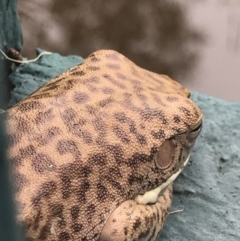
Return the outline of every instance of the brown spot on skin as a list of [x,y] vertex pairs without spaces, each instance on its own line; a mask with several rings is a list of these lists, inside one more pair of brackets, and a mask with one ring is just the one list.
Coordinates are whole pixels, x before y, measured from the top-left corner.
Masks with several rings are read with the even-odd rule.
[[45,90],[43,91],[58,91],[56,90],[60,87],[54,83],[51,84],[53,85],[49,85],[43,89]]
[[127,161],[127,165],[130,167],[134,168],[138,168],[142,164],[147,162],[151,162],[151,158],[148,156],[144,154],[136,153],[134,153],[131,158],[130,157]]
[[[138,94],[137,96],[142,102],[146,103],[148,100],[146,96],[141,94]],[[140,90],[138,87],[138,92]]]
[[96,71],[100,69],[99,67],[95,66],[89,66],[88,65],[87,70],[92,71]]
[[37,205],[42,198],[49,198],[50,196],[54,194],[54,192],[57,188],[57,186],[55,182],[51,181],[47,182],[46,182],[40,186],[40,187],[37,194],[32,200],[33,205]]
[[15,192],[19,192],[25,187],[28,182],[26,178],[23,174],[16,172],[15,171],[12,175],[13,182],[14,184],[13,183],[14,190]]
[[40,92],[39,94],[35,94],[32,96],[30,97],[37,100],[40,99],[42,99],[50,97],[52,97],[52,94],[48,92],[47,93],[43,92],[43,93]]
[[115,92],[116,91],[111,88],[106,87],[102,89],[102,92],[105,94],[114,94]]
[[72,108],[68,108],[66,109],[65,109],[62,115],[62,117],[65,123],[68,124],[70,122],[71,124],[72,120],[74,120],[77,116],[77,112]]
[[174,122],[176,123],[180,123],[181,122],[181,118],[177,115],[175,115],[173,119]]
[[178,102],[179,100],[180,99],[175,96],[169,96],[165,99],[169,102]]
[[106,109],[107,105],[108,105],[113,102],[113,99],[110,97],[104,99],[100,101],[99,100],[98,106],[101,107],[105,107]]
[[137,69],[136,68],[132,68],[131,72],[133,76],[138,77],[139,77],[139,73]]
[[93,84],[96,83],[94,84],[99,83],[99,79],[101,79],[97,76],[92,76],[88,78],[83,81],[83,84],[91,84],[89,83]]
[[86,211],[87,209],[87,216],[92,216],[96,211],[95,205],[94,204],[90,204],[89,206],[88,204]]
[[15,168],[19,167],[18,166],[22,165],[23,160],[21,156],[17,156],[15,157],[9,158],[9,163]]
[[64,155],[62,154],[70,153],[75,155],[79,155],[80,157],[80,151],[78,149],[77,145],[74,141],[70,140],[61,140],[59,141],[58,141],[57,145],[57,149],[59,153],[59,154]]
[[50,233],[50,229],[48,225],[44,225],[41,229],[40,234],[38,238],[40,240],[46,240],[47,237]]
[[51,214],[55,217],[59,217],[59,218],[63,217],[63,215],[64,205],[62,204],[56,203],[54,203],[50,205]]
[[83,71],[76,71],[74,68],[74,72],[69,73],[74,76],[84,76],[86,73]]
[[141,219],[138,217],[135,221],[132,226],[134,231],[135,231],[140,227],[141,223]]
[[158,119],[162,121],[163,124],[167,124],[167,121],[162,111],[161,110],[149,109],[144,109],[146,110],[142,111],[141,116],[144,120],[146,120],[150,121],[154,119]]
[[108,198],[109,194],[107,188],[100,183],[98,183],[97,186],[97,197],[98,201],[103,202]]
[[113,131],[118,138],[124,143],[128,143],[130,142],[130,138],[128,137],[126,132],[119,126],[114,126]]
[[46,131],[46,135],[41,135],[40,138],[36,139],[39,141],[39,145],[46,145],[59,135],[61,134],[61,132],[60,128],[56,127],[52,126],[54,127],[52,127]]
[[40,174],[41,173],[47,172],[55,170],[56,166],[55,165],[49,156],[45,154],[40,153],[36,155],[31,161],[32,166],[35,171]]
[[164,130],[160,130],[157,132],[152,131],[151,134],[155,139],[164,139],[165,137],[165,135]]
[[106,65],[107,68],[115,70],[119,70],[120,68],[120,66],[116,64],[108,63]]
[[43,112],[39,112],[36,116],[35,120],[36,122],[36,124],[45,124],[43,123],[51,121],[54,117],[53,113],[53,109],[48,109],[48,110]]
[[25,132],[27,133],[32,132],[31,129],[31,128],[28,123],[28,121],[27,121],[21,117],[17,117],[17,120],[16,131],[24,134]]
[[110,145],[106,146],[107,150],[111,153],[112,153],[117,164],[119,164],[119,165],[123,163],[123,151],[121,146],[119,145]]
[[97,153],[93,155],[89,158],[89,163],[93,163],[91,164],[98,166],[102,166],[106,165],[106,161],[107,155],[106,155],[102,153]]
[[119,56],[115,53],[109,53],[105,55],[107,59],[108,58],[110,60],[118,61],[119,60]]
[[82,138],[85,143],[89,144],[93,142],[92,137],[90,132],[86,131],[82,131],[78,133],[78,136]]
[[149,231],[149,230],[144,231],[146,232],[142,232],[138,235],[138,239],[146,239],[147,235],[148,237]]
[[76,81],[73,79],[69,79],[66,83],[64,87],[63,86],[63,90],[65,90],[66,91],[71,89],[74,88],[75,84]]
[[39,210],[38,209],[37,214],[34,220],[33,225],[33,230],[37,230],[39,226],[39,222],[43,219],[43,216],[41,210]]
[[62,184],[61,187],[62,198],[65,199],[69,198],[71,193],[71,181],[70,177],[66,176],[61,176],[61,180]]
[[72,226],[73,232],[77,233],[81,231],[83,226],[82,224],[74,223]]
[[86,166],[82,167],[79,173],[79,175],[82,179],[83,176],[84,178],[88,178],[91,173],[92,173],[92,169],[91,166]]
[[78,200],[82,203],[84,203],[86,200],[86,193],[89,189],[90,188],[90,184],[89,181],[83,181],[80,186],[79,191],[78,189],[77,194]]
[[143,145],[147,144],[147,142],[145,136],[144,136],[140,134],[136,134],[136,137],[139,143]]
[[91,84],[86,84],[87,89],[91,92],[94,93],[96,93],[100,90],[93,85]]
[[156,227],[154,227],[152,231],[152,233],[149,238],[148,240],[150,241],[153,240],[154,236],[155,238],[156,232]]
[[116,119],[117,120],[121,123],[127,123],[128,122],[128,118],[126,116],[124,112],[118,112],[114,114],[114,116]]
[[184,107],[179,107],[180,111],[181,111],[187,116],[191,116],[191,114],[190,110],[189,110]]
[[124,74],[120,73],[116,73],[116,77],[119,79],[124,80],[128,79],[127,78]]
[[107,74],[103,74],[103,78],[107,80],[111,83],[122,89],[123,89],[127,88],[113,77],[111,75]]
[[75,219],[77,219],[79,217],[79,213],[80,211],[79,206],[76,206],[76,205],[70,208],[72,209],[70,210],[72,218]]
[[19,150],[21,160],[22,159],[26,159],[32,156],[36,153],[35,147],[32,145],[30,145],[26,147]]
[[[110,173],[111,174],[105,177],[107,181],[111,184],[111,186],[119,192],[120,190],[120,192],[123,191],[121,184],[116,180],[113,179],[110,175],[114,176],[112,175],[114,174]],[[116,178],[115,175],[114,178]]]
[[[106,132],[107,125],[105,121],[104,122],[103,118],[99,117],[96,117],[93,121],[92,123],[96,131],[100,132]],[[103,134],[105,133],[101,133]]]
[[68,241],[70,238],[70,236],[68,232],[61,232],[58,237],[59,241]]
[[140,181],[140,184],[143,180],[143,177],[141,176],[136,176],[132,174],[128,176],[128,182],[131,187],[134,183],[139,183]]
[[77,91],[75,92],[74,93],[73,100],[78,104],[85,104],[90,99],[88,95],[86,93]]
[[123,177],[119,167],[117,166],[113,166],[109,168],[109,178],[111,176],[115,178],[117,181],[117,179],[121,179]]
[[38,109],[43,109],[46,107],[43,104],[37,101],[27,101],[29,102],[21,103],[22,104],[18,106],[18,109],[23,113]]
[[93,62],[100,62],[101,59],[99,57],[93,56],[89,56],[92,63]]
[[22,137],[23,136],[19,133],[11,134],[6,133],[7,145],[10,147],[12,147],[19,143]]

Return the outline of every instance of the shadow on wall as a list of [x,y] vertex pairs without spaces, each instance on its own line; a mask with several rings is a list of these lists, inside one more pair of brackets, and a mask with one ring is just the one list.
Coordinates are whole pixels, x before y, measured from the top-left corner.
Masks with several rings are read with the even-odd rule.
[[202,33],[198,30],[192,28],[189,24],[187,17],[186,10],[182,5],[170,0],[154,0],[150,1],[140,0],[127,1],[129,0],[114,1],[104,0],[100,1],[90,0],[72,0],[70,4],[66,1],[62,0],[37,1],[19,0],[18,2],[24,37],[23,55],[31,57],[36,47],[44,48],[50,51],[55,51],[65,55],[72,54],[77,54],[85,57],[95,50],[106,48],[114,49],[125,55],[137,64],[147,69],[157,72],[169,75],[174,78],[180,79],[185,77],[193,68],[196,64],[198,59],[198,50],[204,39]]

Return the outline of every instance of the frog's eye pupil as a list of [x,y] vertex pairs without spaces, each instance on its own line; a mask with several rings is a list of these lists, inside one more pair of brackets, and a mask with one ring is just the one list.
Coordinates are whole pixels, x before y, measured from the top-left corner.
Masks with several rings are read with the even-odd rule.
[[172,163],[174,161],[175,153],[176,146],[175,145],[171,139],[168,139],[160,146],[157,153],[156,152],[155,161],[155,165],[160,169],[165,169],[169,167]]

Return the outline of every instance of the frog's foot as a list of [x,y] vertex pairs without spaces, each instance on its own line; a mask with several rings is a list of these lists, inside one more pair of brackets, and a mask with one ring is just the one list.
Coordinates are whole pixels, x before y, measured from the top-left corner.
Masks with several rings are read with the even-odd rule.
[[172,185],[170,185],[163,193],[158,199],[156,203],[148,205],[142,205],[133,200],[129,200],[122,203],[119,207],[114,210],[103,229],[101,234],[100,241],[130,241],[134,240],[143,241],[147,240],[152,241],[156,240],[159,233],[162,228],[168,213],[171,204],[172,196]]

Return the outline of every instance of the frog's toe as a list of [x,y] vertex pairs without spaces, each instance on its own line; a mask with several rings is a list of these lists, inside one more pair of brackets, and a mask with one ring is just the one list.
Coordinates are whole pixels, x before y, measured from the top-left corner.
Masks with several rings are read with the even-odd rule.
[[158,199],[155,204],[147,205],[141,205],[133,200],[129,200],[122,203],[119,207],[114,210],[103,229],[101,234],[100,241],[132,241],[134,240],[143,241],[147,240],[152,241],[156,240],[159,233],[162,228],[165,221],[171,204],[172,196],[172,185],[170,185]]

